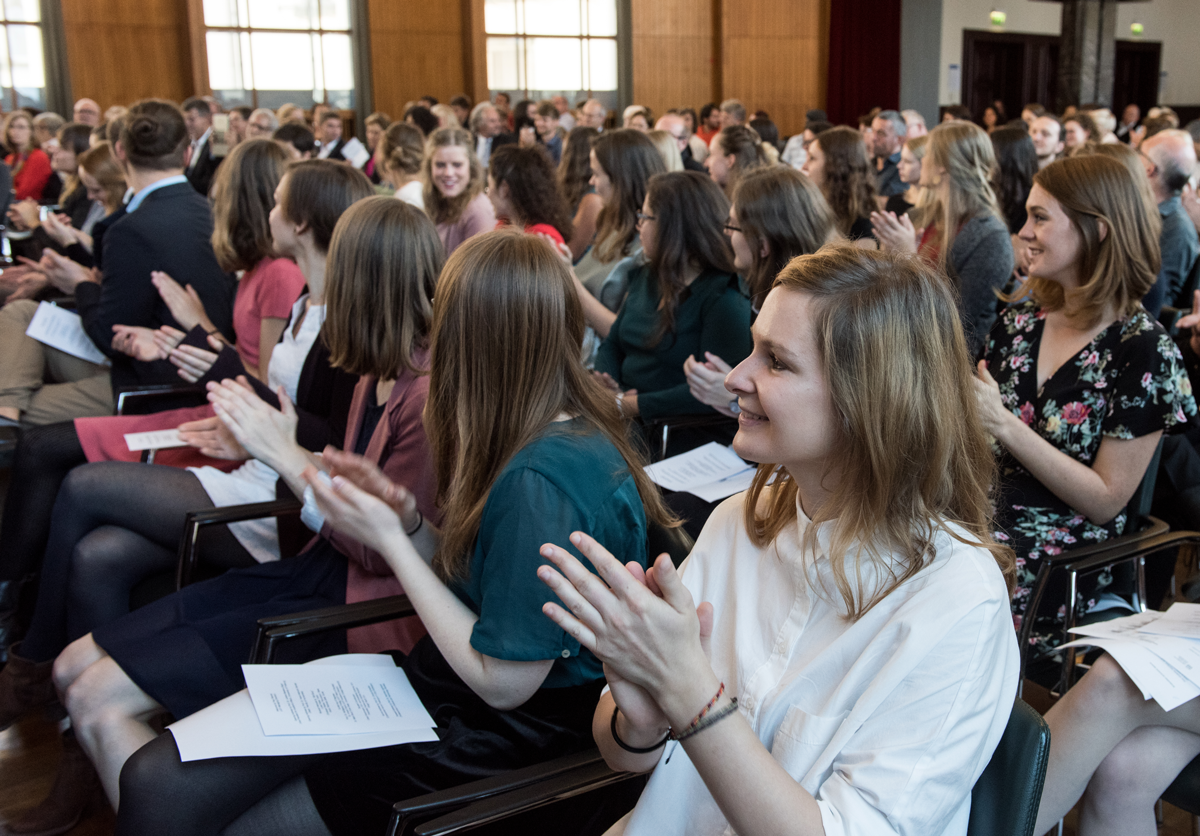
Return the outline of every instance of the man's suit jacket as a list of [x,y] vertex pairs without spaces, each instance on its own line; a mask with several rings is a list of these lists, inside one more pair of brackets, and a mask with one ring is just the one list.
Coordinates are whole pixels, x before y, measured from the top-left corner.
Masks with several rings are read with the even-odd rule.
[[[516,143],[518,138],[515,133],[507,132],[503,132],[491,138],[489,154],[504,145]],[[477,149],[479,137],[476,133],[472,133],[473,141],[472,149]]]
[[195,163],[186,172],[187,178],[197,192],[207,197],[217,168],[222,159],[212,156],[211,136],[197,149]]
[[233,338],[232,311],[237,281],[218,266],[211,244],[213,224],[208,201],[186,183],[178,183],[149,193],[136,211],[117,218],[104,233],[101,283],[83,282],[76,287],[77,308],[88,336],[112,361],[113,390],[129,385],[178,383],[180,379],[173,365],[166,361],[142,362],[112,350],[113,325],[118,324],[156,328],[163,324],[182,329],[151,282],[151,271],[164,271],[182,286],[194,286],[213,324],[229,338]]

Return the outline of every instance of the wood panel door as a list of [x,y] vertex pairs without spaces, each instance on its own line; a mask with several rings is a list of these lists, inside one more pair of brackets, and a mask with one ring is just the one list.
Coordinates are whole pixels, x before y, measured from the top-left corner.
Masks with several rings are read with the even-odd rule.
[[1057,107],[1056,80],[1059,37],[1025,33],[995,32],[980,30],[963,30],[962,102],[980,122],[984,109],[997,99],[1002,102],[1009,119],[1017,118],[1026,103],[1039,102],[1052,111]]
[[1158,102],[1161,60],[1161,42],[1128,41],[1118,40],[1116,44],[1113,96],[1112,100],[1113,110],[1119,119],[1125,106],[1132,103],[1138,105],[1143,116]]

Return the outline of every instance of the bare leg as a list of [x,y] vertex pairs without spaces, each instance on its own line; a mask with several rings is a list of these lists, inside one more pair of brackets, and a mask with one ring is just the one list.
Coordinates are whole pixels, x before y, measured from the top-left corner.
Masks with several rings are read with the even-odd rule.
[[55,659],[53,667],[53,680],[61,702],[65,705],[65,696],[72,683],[89,667],[108,655],[97,643],[96,645],[90,633],[73,642]]
[[1153,836],[1158,830],[1153,807],[1156,801],[1180,772],[1200,751],[1200,735],[1165,726],[1143,726],[1126,737],[1104,760],[1092,778],[1084,795],[1080,812],[1079,831],[1086,836]]
[[1034,832],[1045,833],[1076,804],[1101,764],[1128,735],[1143,726],[1166,726],[1200,735],[1200,699],[1191,701],[1167,713],[1155,701],[1143,699],[1141,693],[1112,658],[1104,654],[1073,689],[1069,691],[1045,716],[1051,730],[1051,746],[1045,787]]
[[[147,721],[162,708],[130,679],[111,657],[104,655],[75,676],[66,689],[64,702],[70,715],[77,738],[99,773],[102,785],[113,807],[119,807],[119,781],[121,769],[128,757],[157,736]],[[89,636],[81,641],[91,642]],[[67,672],[64,664],[64,680]]]

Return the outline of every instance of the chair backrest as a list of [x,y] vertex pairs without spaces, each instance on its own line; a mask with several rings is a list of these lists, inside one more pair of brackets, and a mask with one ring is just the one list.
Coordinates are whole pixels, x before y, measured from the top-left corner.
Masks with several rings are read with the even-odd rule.
[[1027,704],[1017,698],[1004,733],[990,761],[973,788],[967,836],[1033,836],[1047,765],[1050,742],[1049,728],[1041,716]]
[[694,542],[691,537],[682,527],[668,528],[654,522],[648,522],[648,559],[651,563],[661,554],[665,552],[670,556],[674,564],[677,568],[690,552]]
[[1142,480],[1126,507],[1127,518],[1126,531],[1133,532],[1142,527],[1142,523],[1150,516],[1154,496],[1156,481],[1163,450],[1163,438],[1160,438],[1153,456],[1148,465]]

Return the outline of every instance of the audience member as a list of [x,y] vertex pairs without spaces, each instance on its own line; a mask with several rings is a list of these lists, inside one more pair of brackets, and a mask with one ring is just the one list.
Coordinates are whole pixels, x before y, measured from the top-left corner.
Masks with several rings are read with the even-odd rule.
[[1164,304],[1189,310],[1193,287],[1186,287],[1187,281],[1200,254],[1200,236],[1181,205],[1181,192],[1196,170],[1197,157],[1192,136],[1181,130],[1166,130],[1144,140],[1138,149],[1162,219],[1160,243],[1161,264],[1156,281],[1141,302],[1152,317],[1157,317]]
[[[689,132],[686,119],[682,114],[668,113],[658,119],[655,125],[656,131],[662,131],[668,134],[674,142],[679,154],[682,170],[706,171],[705,166],[696,160],[691,143],[695,136]],[[707,158],[707,148],[703,157]]]
[[404,117],[404,121],[419,128],[427,138],[434,132],[439,129],[439,120],[429,109],[419,105],[406,109]]
[[467,126],[472,107],[470,99],[463,95],[457,95],[450,100],[449,104],[454,113],[459,125],[463,127]]
[[1179,128],[1180,122],[1178,115],[1171,107],[1161,105],[1150,108],[1147,114],[1147,118],[1150,119],[1162,117],[1167,120],[1170,128],[1175,129]]
[[1031,129],[1035,120],[1047,114],[1045,107],[1038,103],[1032,103],[1025,105],[1021,112],[1020,117]]
[[434,104],[430,109],[431,113],[436,117],[439,128],[460,128],[464,126],[459,121],[456,113],[454,109],[448,105],[444,104]]
[[232,148],[247,138],[248,121],[254,110],[246,105],[232,108],[229,112],[229,132],[227,136],[227,142]]
[[65,124],[65,120],[59,114],[48,111],[44,111],[32,117],[33,134],[38,146],[42,148],[48,155],[52,157],[58,130]]
[[281,126],[290,122],[297,122],[308,126],[304,110],[296,105],[291,103],[285,103],[275,111],[276,117],[279,124]]
[[1093,120],[1085,113],[1079,112],[1062,119],[1062,134],[1065,147],[1065,153],[1069,155],[1088,141],[1099,143],[1102,138]]
[[246,133],[246,138],[271,138],[273,133],[279,128],[279,120],[273,111],[266,108],[258,108],[251,113],[247,120]]
[[322,101],[314,104],[310,115],[309,126],[319,141],[322,134],[322,126],[326,115],[335,110]]
[[417,101],[417,104],[431,110],[435,106],[439,104],[439,99],[431,95],[426,94],[421,96]]
[[713,101],[702,106],[700,113],[700,120],[696,130],[696,135],[705,143],[706,147],[711,144],[712,137],[722,128],[720,106]]
[[883,110],[872,120],[869,144],[875,161],[877,201],[905,192],[905,186],[900,180],[898,168],[900,160],[901,148],[907,136],[907,125],[904,119],[896,110]]
[[546,100],[539,103],[534,111],[534,122],[538,140],[549,154],[552,161],[556,166],[560,161],[562,156],[563,144],[566,134],[560,126],[557,106],[552,101]]
[[648,133],[650,129],[651,121],[650,111],[642,105],[630,105],[623,113],[623,127],[637,130],[643,133]]
[[272,139],[283,148],[293,162],[312,159],[317,150],[315,138],[313,134],[306,124],[294,121],[287,121],[274,131]]
[[370,157],[362,169],[373,184],[379,185],[382,181],[382,173],[376,168],[376,155],[383,136],[391,123],[391,119],[386,113],[376,112],[369,115],[364,122],[365,130],[366,146]]
[[878,212],[871,217],[882,248],[917,253],[949,274],[956,287],[964,333],[971,353],[977,355],[997,314],[997,291],[1002,290],[1012,274],[1014,263],[1012,245],[990,180],[996,163],[992,144],[986,132],[970,121],[958,120],[937,126],[929,135],[929,148],[922,165],[922,184],[931,189],[937,201],[918,240],[911,218]]
[[928,130],[925,120],[922,114],[915,110],[908,109],[900,112],[906,124],[906,137],[910,139],[926,135]]
[[[756,315],[778,275],[795,257],[813,253],[839,237],[832,212],[818,188],[802,173],[785,167],[752,171],[737,185],[725,228],[734,256],[734,266],[746,285],[751,304],[752,317]],[[735,417],[740,410],[724,382],[732,366],[716,353],[707,352],[702,356],[691,356],[684,361],[684,370],[692,397],[725,415]]]
[[593,98],[586,101],[580,109],[577,125],[581,127],[590,127],[600,131],[604,129],[607,116],[607,111],[603,104]]
[[962,105],[952,105],[944,108],[942,118],[942,123],[953,121],[969,121],[973,122],[973,118],[969,109]]
[[35,425],[112,412],[115,388],[137,384],[169,383],[177,379],[169,363],[134,361],[112,348],[113,325],[155,327],[177,323],[149,280],[151,271],[160,270],[193,287],[220,332],[232,336],[233,279],[218,267],[211,245],[212,220],[207,200],[184,188],[183,159],[188,145],[183,113],[171,103],[147,99],[130,110],[123,123],[116,155],[127,166],[129,186],[135,191],[122,216],[106,232],[100,277],[60,256],[45,255],[42,265],[52,283],[62,292],[73,292],[85,331],[98,349],[111,358],[111,368],[68,355],[24,335],[37,305],[25,300],[0,308],[0,354],[7,360],[0,368],[0,416]]
[[49,157],[39,146],[33,132],[32,118],[26,110],[15,110],[6,117],[3,124],[4,145],[8,152],[4,160],[12,174],[13,191],[17,200],[31,199],[40,203],[47,184],[53,175]]
[[378,169],[383,180],[394,188],[394,197],[424,211],[424,184],[421,178],[425,141],[419,129],[405,122],[393,122],[387,129],[377,146]]
[[94,100],[87,98],[82,98],[74,103],[72,121],[94,127],[101,124],[101,111],[99,106]]
[[1063,136],[1063,125],[1053,114],[1044,114],[1035,118],[1029,129],[1029,134],[1036,152],[1039,170],[1043,169],[1056,160],[1064,153],[1066,146]]
[[[60,214],[67,216],[70,225],[80,229],[86,222],[95,205],[86,195],[86,189],[81,187],[77,174],[78,156],[90,148],[90,128],[78,123],[65,123],[58,130],[51,156],[51,166],[54,172],[43,194],[43,201],[58,204]],[[40,208],[36,200],[28,198],[10,206],[8,216],[17,230],[27,230],[34,233],[30,240],[31,255],[39,255],[44,247],[55,245],[41,228]],[[93,223],[102,216],[97,213]],[[49,184],[57,184],[52,190]]]
[[563,96],[559,95],[551,98],[551,101],[554,105],[558,114],[559,124],[565,133],[569,133],[575,126],[575,119],[570,110],[570,106],[568,100]]
[[737,181],[747,172],[760,166],[771,165],[773,161],[760,135],[755,131],[740,124],[722,129],[712,140],[709,156],[705,159],[705,165],[711,178],[728,196],[736,189]]
[[554,166],[545,150],[539,147],[525,148],[511,146],[499,149],[492,157],[487,174],[487,196],[491,202],[500,225],[511,225],[528,233],[548,237],[558,247],[571,238],[572,230],[571,212],[557,186]]
[[878,115],[882,111],[881,107],[876,106],[866,113],[858,117],[858,132],[863,135],[865,141],[869,141],[870,136],[872,129],[872,122]]
[[736,99],[727,99],[720,104],[720,127],[743,126],[746,122],[746,109],[743,103]]
[[[645,427],[658,417],[707,412],[709,407],[692,397],[682,365],[687,358],[711,353],[736,365],[750,350],[750,304],[739,288],[729,243],[723,233],[729,205],[716,183],[695,171],[658,174],[650,179],[639,219],[639,236],[648,263],[631,274],[627,296],[596,355],[595,369],[615,392],[623,415],[640,418]],[[672,432],[667,455],[686,451],[717,437],[729,441],[724,428],[688,427]]]
[[898,171],[901,182],[907,186],[905,191],[888,198],[883,211],[893,213],[898,217],[916,210],[918,212],[913,217],[914,228],[920,228],[926,225],[930,208],[934,200],[931,190],[921,185],[921,173],[924,157],[928,147],[927,135],[908,139],[901,148],[901,155]]
[[[1018,558],[1013,610],[1018,628],[1023,618],[1036,618],[1032,659],[1036,663],[1051,654],[1061,635],[1055,603],[1044,614],[1025,610],[1042,558],[1079,543],[1100,541],[1121,534],[1126,521],[1124,509],[1152,458],[1163,430],[1183,421],[1196,410],[1175,344],[1139,303],[1152,284],[1159,267],[1158,226],[1125,167],[1113,159],[1090,155],[1059,161],[1036,174],[1027,207],[1030,216],[1020,235],[1027,242],[1030,259],[1029,300],[1012,304],[994,326],[986,342],[976,383],[984,425],[999,443],[1001,474],[997,513],[998,539],[1012,546]],[[1082,577],[1076,614],[1083,615],[1096,604],[1111,574]],[[1061,586],[1047,593],[1047,602],[1064,600]]]
[[1002,103],[998,100],[992,104],[985,107],[981,121],[983,127],[989,134],[1000,128],[1004,127],[1007,117]]
[[1025,225],[1027,215],[1025,207],[1034,176],[1039,169],[1037,154],[1033,143],[1025,130],[1018,128],[1001,128],[991,132],[991,140],[997,164],[992,180],[997,201],[1010,233],[1014,238]]
[[205,832],[244,826],[255,832],[272,828],[263,818],[280,799],[304,821],[292,832],[372,832],[385,826],[394,800],[532,764],[591,745],[590,720],[604,677],[599,663],[575,638],[546,621],[541,609],[554,595],[537,580],[538,549],[583,527],[606,532],[622,562],[644,567],[647,523],[671,523],[610,401],[584,374],[576,355],[583,325],[566,272],[542,243],[520,235],[496,233],[471,241],[448,262],[435,295],[427,426],[445,514],[440,532],[420,517],[409,494],[352,455],[330,454],[343,482],[333,491],[309,472],[315,498],[331,529],[381,553],[431,632],[409,652],[403,665],[418,694],[442,724],[441,741],[430,746],[400,746],[325,756],[181,763],[169,734],[135,756],[122,775],[121,830],[134,835],[173,831],[200,818]]
[[481,102],[472,110],[469,125],[474,138],[476,154],[482,165],[486,166],[494,149],[517,141],[515,134],[503,132],[503,122],[497,108],[487,102]]
[[872,248],[876,247],[870,216],[875,209],[875,174],[871,168],[865,144],[860,133],[849,127],[836,127],[818,133],[808,148],[808,158],[802,170],[822,192],[834,213],[839,232],[861,247]]
[[361,169],[369,159],[370,153],[356,137],[346,139],[343,134],[343,122],[339,111],[329,109],[321,117],[317,158],[349,162],[353,167]]
[[652,130],[647,133],[648,137],[655,146],[657,151],[662,159],[666,172],[675,172],[684,170],[683,160],[679,150],[679,143],[674,136],[664,130]]
[[765,147],[774,149],[777,157],[783,146],[779,136],[779,129],[770,118],[765,116],[756,116],[749,122],[749,127],[758,133]]
[[185,166],[186,178],[200,194],[207,196],[220,159],[214,156],[212,146],[212,113],[209,105],[203,98],[191,97],[184,102],[182,108],[190,144],[190,148]]
[[435,130],[428,138],[422,170],[424,207],[437,226],[437,230],[448,255],[471,236],[494,229],[497,222],[492,206],[485,192],[485,171],[474,153],[471,135],[460,127]]
[[1109,108],[1105,107],[1089,109],[1088,114],[1092,119],[1100,136],[1099,142],[1103,144],[1109,144],[1118,142],[1115,132],[1117,125],[1116,117]]
[[[708,153],[708,143],[698,135],[697,130],[700,120],[695,110],[691,108],[683,108],[678,111],[678,115],[683,118],[688,136],[688,146],[690,150],[690,156],[693,163],[702,165]],[[687,167],[687,161],[685,156],[685,167]]]
[[573,231],[568,243],[573,262],[579,261],[594,239],[599,215],[605,203],[592,184],[591,153],[592,146],[600,134],[595,128],[577,127],[568,134],[562,158],[556,174],[558,188],[573,218],[572,227]]
[[[602,547],[603,539],[573,533],[571,551],[547,544],[540,553],[554,564],[537,570],[560,600],[544,610],[551,620],[581,638],[605,663],[611,687],[596,707],[592,728],[603,756],[616,771],[654,772],[622,831],[627,836],[697,833],[966,832],[973,787],[1005,730],[1018,686],[1019,655],[1006,605],[1013,553],[990,538],[990,487],[995,470],[973,400],[966,350],[949,288],[918,261],[845,247],[797,259],[780,275],[755,325],[755,350],[728,378],[742,411],[734,450],[760,466],[749,490],[720,505],[680,572],[662,555],[644,586]],[[573,549],[581,550],[612,586],[590,582]],[[661,748],[671,736],[681,741],[664,756]]]

